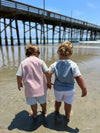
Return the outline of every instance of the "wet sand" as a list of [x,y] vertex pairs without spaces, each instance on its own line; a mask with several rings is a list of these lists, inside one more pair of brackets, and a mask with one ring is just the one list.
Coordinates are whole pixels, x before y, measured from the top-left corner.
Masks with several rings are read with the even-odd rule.
[[[35,120],[30,116],[29,116],[28,112],[30,108],[26,103],[24,94],[24,90],[23,88],[21,92],[17,90],[16,77],[15,75],[20,61],[24,59],[24,47],[20,48],[19,49],[16,45],[16,48],[10,48],[12,47],[0,49],[0,133],[24,133],[28,132],[41,133],[57,133],[57,132],[61,133],[65,132],[72,133],[99,133],[100,131],[100,95],[100,61],[100,47],[98,48],[89,47],[89,48],[79,46],[75,46],[74,48],[74,52],[72,58],[78,65],[85,81],[87,87],[88,93],[87,97],[81,98],[81,90],[76,83],[76,92],[74,102],[72,108],[72,114],[70,122],[66,125],[64,119],[64,115],[63,102],[60,110],[61,116],[61,121],[55,121],[54,118],[54,101],[53,88],[47,92],[47,115],[45,119],[43,119],[43,117],[40,112],[41,110],[40,105],[38,105],[38,117],[37,121]],[[56,53],[57,48],[56,46],[52,47],[45,47],[40,46],[40,51],[41,53],[40,58],[44,59],[48,66],[52,63],[58,59],[58,57]],[[53,75],[52,80],[53,81],[54,80],[54,76]],[[18,52],[18,56],[17,57],[17,52]],[[20,50],[20,54],[18,51]]]

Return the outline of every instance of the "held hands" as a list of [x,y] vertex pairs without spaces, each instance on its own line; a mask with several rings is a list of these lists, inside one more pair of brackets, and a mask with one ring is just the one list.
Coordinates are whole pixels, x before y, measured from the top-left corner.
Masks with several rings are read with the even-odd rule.
[[51,88],[51,86],[55,84],[52,83],[47,83],[47,86],[50,90]]

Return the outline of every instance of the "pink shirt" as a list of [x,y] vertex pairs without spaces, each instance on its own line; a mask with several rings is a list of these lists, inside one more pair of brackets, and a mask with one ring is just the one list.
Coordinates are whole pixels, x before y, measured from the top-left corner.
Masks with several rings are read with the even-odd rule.
[[25,96],[28,97],[36,97],[41,96],[45,94],[46,94],[47,86],[45,79],[43,75],[42,63],[40,59],[36,57],[30,57],[26,58],[22,64],[23,80],[23,81],[25,88]]

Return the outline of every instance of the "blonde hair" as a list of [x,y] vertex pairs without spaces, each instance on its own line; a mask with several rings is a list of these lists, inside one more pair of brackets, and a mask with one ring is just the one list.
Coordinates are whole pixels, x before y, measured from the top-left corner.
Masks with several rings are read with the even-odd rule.
[[73,52],[73,44],[72,43],[68,41],[65,41],[60,44],[59,45],[57,53],[62,56],[68,56],[72,54]]
[[39,47],[33,44],[28,44],[26,48],[26,56],[28,57],[33,55],[37,55],[37,53],[40,54],[39,49]]

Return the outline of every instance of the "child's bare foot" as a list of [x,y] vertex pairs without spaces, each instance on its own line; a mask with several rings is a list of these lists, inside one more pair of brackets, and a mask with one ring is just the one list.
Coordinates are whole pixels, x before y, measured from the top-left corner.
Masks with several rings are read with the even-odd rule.
[[70,119],[71,115],[72,114],[69,114],[65,116],[67,118],[65,119]]
[[66,119],[70,119],[70,116],[65,116]]
[[41,112],[44,117],[45,117],[47,113],[47,109],[46,111],[43,111]]
[[34,114],[33,112],[33,118],[36,119],[37,118],[37,114]]
[[28,113],[32,116],[34,117],[32,118],[37,118],[37,114],[35,112],[34,114],[32,110]]
[[70,122],[70,120],[71,114],[67,115],[66,114],[65,119],[66,123]]
[[33,115],[33,111],[31,109],[29,112],[29,115]]
[[45,114],[47,114],[47,110],[42,112]]
[[57,111],[55,111],[55,116],[54,116],[56,121],[57,119],[58,121],[61,120],[60,113]]
[[42,110],[43,115],[44,114],[47,114],[47,110]]

